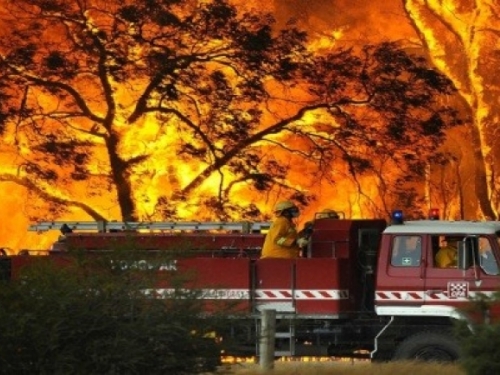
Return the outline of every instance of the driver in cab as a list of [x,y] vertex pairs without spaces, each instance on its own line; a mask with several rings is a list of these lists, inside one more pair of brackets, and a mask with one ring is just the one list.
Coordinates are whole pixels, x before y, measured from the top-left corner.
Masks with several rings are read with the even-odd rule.
[[457,268],[457,261],[458,243],[459,239],[451,237],[445,237],[444,246],[441,247],[436,254],[435,259],[435,263],[438,268]]

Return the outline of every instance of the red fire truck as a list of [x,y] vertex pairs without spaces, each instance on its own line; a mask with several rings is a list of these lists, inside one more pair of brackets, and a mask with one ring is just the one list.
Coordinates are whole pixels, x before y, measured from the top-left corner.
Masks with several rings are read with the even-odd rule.
[[[146,252],[188,249],[190,254],[158,266],[160,272],[194,272],[196,279],[190,287],[199,289],[202,300],[211,301],[229,300],[236,303],[240,313],[236,319],[228,319],[228,327],[233,325],[240,328],[227,330],[243,341],[237,350],[248,349],[249,356],[258,352],[258,335],[263,309],[275,310],[277,319],[276,356],[322,356],[367,357],[373,360],[414,359],[447,361],[458,359],[458,344],[453,336],[453,324],[458,319],[469,319],[461,307],[480,294],[492,295],[499,287],[500,222],[486,221],[439,221],[434,217],[428,220],[404,221],[401,212],[396,212],[390,224],[381,219],[316,218],[313,222],[308,247],[302,257],[297,259],[260,259],[259,254],[269,223],[164,222],[136,223],[105,222],[43,222],[29,227],[33,231],[60,229],[63,234],[48,252],[48,257],[59,257],[74,249],[95,252],[125,245],[133,237],[135,249]],[[457,241],[457,265],[441,268],[436,264],[436,254],[446,241]],[[13,277],[28,257],[21,255],[1,257],[4,278]],[[155,288],[155,295],[168,296],[171,291],[167,284]]]

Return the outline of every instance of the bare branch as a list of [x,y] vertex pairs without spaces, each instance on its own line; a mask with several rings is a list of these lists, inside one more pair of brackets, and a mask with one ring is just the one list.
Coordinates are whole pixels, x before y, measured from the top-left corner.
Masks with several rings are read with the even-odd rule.
[[86,213],[95,220],[98,221],[102,220],[102,221],[106,220],[105,217],[100,214],[89,206],[81,202],[66,198],[54,195],[41,188],[38,184],[32,181],[25,177],[21,177],[13,175],[7,174],[0,174],[0,181],[7,182],[11,182],[15,183],[20,186],[27,188],[30,192],[34,193],[44,200],[68,207],[72,207],[80,209]]

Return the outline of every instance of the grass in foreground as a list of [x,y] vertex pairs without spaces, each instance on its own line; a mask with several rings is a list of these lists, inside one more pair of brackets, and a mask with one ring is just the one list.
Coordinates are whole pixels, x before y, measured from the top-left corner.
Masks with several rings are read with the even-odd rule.
[[356,361],[356,362],[332,361],[328,362],[275,362],[273,370],[262,371],[258,364],[240,363],[223,367],[219,373],[222,374],[247,375],[261,374],[284,375],[395,375],[399,374],[410,375],[427,375],[431,374],[448,375],[466,375],[465,371],[457,364],[444,364],[412,362],[394,362],[373,364],[369,362]]

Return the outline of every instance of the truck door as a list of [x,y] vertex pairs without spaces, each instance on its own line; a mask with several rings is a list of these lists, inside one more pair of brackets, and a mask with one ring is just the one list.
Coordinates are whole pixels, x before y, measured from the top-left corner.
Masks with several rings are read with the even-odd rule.
[[384,306],[388,308],[392,308],[414,306],[420,306],[423,302],[423,291],[424,287],[423,268],[426,243],[424,242],[425,237],[415,234],[406,234],[402,233],[384,237],[382,247],[390,249],[384,257],[380,259],[380,266],[385,267],[386,272],[379,270],[377,281],[376,304],[380,307]]
[[280,313],[291,313],[295,312],[295,259],[281,259],[266,258],[255,261],[254,282],[254,288],[255,310],[260,311],[263,309],[273,309]]
[[[435,235],[429,237],[432,245],[429,249],[428,256],[429,260],[426,265],[425,290],[424,296],[426,305],[433,305],[442,310],[442,314],[446,315],[446,311],[451,311],[445,307],[448,306],[455,307],[463,304],[479,293],[483,293],[490,294],[498,288],[498,261],[492,252],[487,254],[485,250],[487,246],[491,249],[496,248],[492,240],[486,236],[461,236],[457,238],[445,235]],[[440,248],[447,245],[450,240],[464,241],[470,254],[472,266],[465,270],[459,269],[455,263],[446,267],[440,266],[436,256]]]
[[[458,269],[456,262],[456,254],[454,255],[455,261],[451,263],[447,262],[453,258],[452,252],[446,249],[450,247],[456,246],[457,241],[463,240],[464,236],[448,236],[444,235],[429,235],[430,244],[427,255],[428,259],[426,266],[425,289],[424,297],[426,305],[443,306],[453,306],[458,304],[461,300],[468,298],[471,278],[472,273]],[[444,251],[447,255],[439,255]],[[440,306],[435,308],[442,309]],[[450,308],[445,310],[449,312]]]

